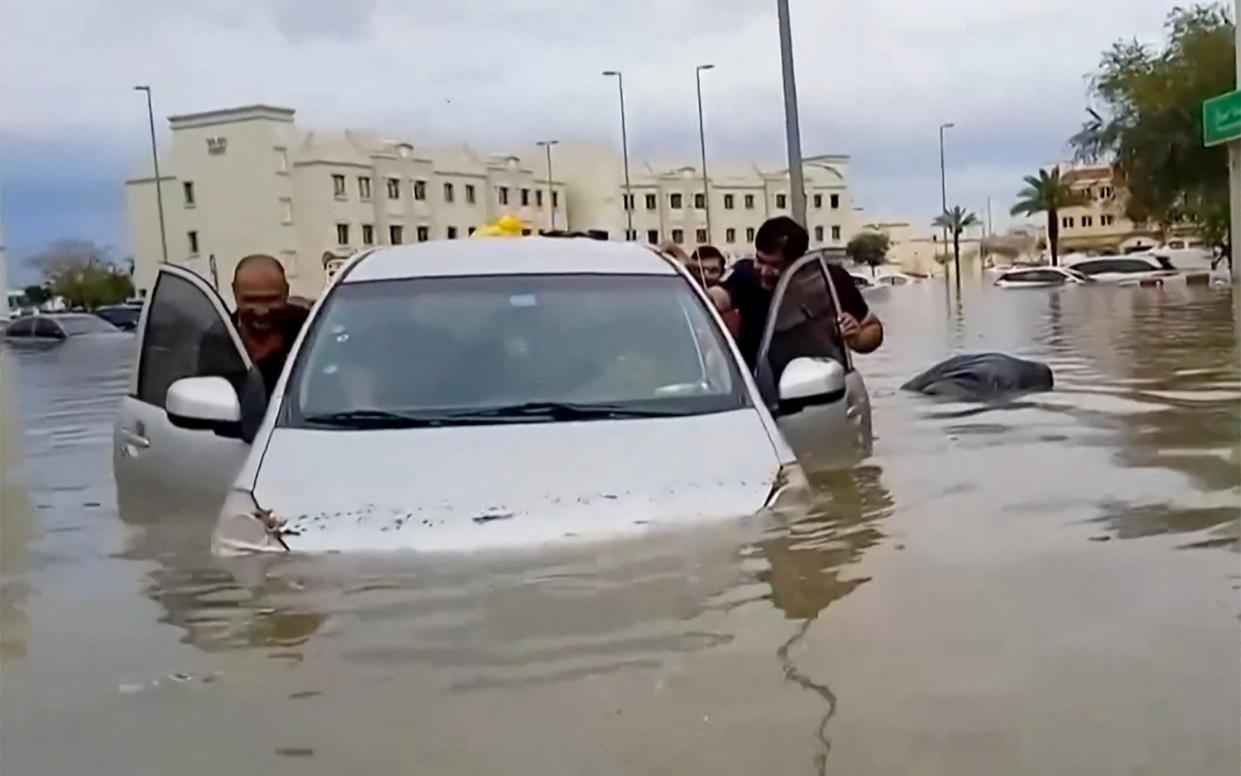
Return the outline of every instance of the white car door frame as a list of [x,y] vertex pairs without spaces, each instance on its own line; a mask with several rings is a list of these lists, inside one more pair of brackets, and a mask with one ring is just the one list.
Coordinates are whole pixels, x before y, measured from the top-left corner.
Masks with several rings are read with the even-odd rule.
[[[755,364],[755,379],[782,433],[802,464],[808,468],[817,468],[843,458],[855,459],[859,445],[864,454],[869,454],[872,442],[869,398],[861,375],[854,367],[852,354],[844,343],[837,320],[840,308],[838,291],[822,257],[810,255],[799,259],[784,272],[774,292]],[[801,408],[795,412],[781,413],[778,399],[778,379],[769,362],[769,353],[774,338],[779,336],[776,330],[778,316],[793,279],[811,265],[816,266],[823,279],[830,298],[830,324],[834,341],[839,345],[835,357],[845,369],[846,396],[833,402]]]
[[[160,266],[155,284],[144,308],[138,328],[137,354],[127,393],[122,402],[114,430],[114,474],[123,511],[126,504],[153,503],[161,509],[188,506],[214,512],[250,451],[250,445],[237,438],[223,437],[209,430],[192,430],[173,425],[163,407],[163,396],[149,396],[143,383],[145,359],[160,358],[176,379],[200,375],[204,370],[198,361],[202,339],[190,340],[214,328],[215,344],[222,359],[237,358],[232,367],[240,370],[242,378],[252,365],[221,298],[205,280],[187,269],[165,264]],[[183,332],[187,334],[175,349],[155,350],[172,333]],[[152,336],[152,317],[160,327],[171,314],[169,329]],[[176,369],[176,359],[182,359],[180,371]]]

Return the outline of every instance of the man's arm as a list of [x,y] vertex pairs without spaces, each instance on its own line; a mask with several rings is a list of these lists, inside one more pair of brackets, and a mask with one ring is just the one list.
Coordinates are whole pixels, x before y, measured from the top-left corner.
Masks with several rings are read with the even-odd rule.
[[854,352],[869,353],[880,347],[884,339],[884,331],[881,321],[872,312],[849,274],[841,268],[834,265],[829,265],[829,276],[833,282],[840,306],[839,326],[846,343]]

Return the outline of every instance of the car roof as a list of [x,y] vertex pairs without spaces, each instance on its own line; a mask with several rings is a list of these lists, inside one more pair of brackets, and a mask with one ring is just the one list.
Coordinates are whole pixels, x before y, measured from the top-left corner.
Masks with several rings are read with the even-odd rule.
[[1015,268],[1004,271],[1003,275],[1026,274],[1036,272],[1050,271],[1057,272],[1062,272],[1064,268],[1057,266],[1038,266],[1034,267],[1027,267]]
[[1140,253],[1128,254],[1109,256],[1088,256],[1071,259],[1065,262],[1065,266],[1069,268],[1083,263],[1101,261],[1128,260],[1135,260],[1154,265],[1158,265],[1158,260],[1154,254],[1150,252],[1142,252]]
[[427,277],[552,274],[610,274],[677,275],[670,261],[643,244],[582,238],[521,237],[517,238],[490,237],[460,240],[443,240],[379,248],[360,257],[341,281],[347,283]]

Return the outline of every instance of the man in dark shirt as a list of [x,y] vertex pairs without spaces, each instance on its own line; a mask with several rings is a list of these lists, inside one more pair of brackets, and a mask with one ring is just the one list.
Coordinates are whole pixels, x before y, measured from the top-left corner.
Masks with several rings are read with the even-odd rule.
[[264,254],[253,254],[243,258],[237,265],[232,285],[237,310],[232,317],[251,361],[261,375],[268,394],[272,392],[293,344],[308,316],[308,312],[303,308],[289,303],[289,287],[282,265],[274,257]]
[[[720,311],[737,310],[741,317],[738,345],[746,361],[752,368],[757,357],[774,290],[784,270],[806,253],[810,242],[806,230],[789,217],[783,216],[767,220],[759,229],[755,241],[756,259],[738,262],[729,276],[709,292]],[[853,351],[868,353],[879,347],[883,340],[883,326],[871,311],[848,273],[836,265],[828,263],[828,273],[836,290],[840,306],[839,323],[842,336]]]

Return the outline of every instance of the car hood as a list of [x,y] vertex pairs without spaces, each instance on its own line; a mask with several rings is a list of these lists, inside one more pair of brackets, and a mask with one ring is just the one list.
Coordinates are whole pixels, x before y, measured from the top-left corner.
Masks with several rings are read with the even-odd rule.
[[752,514],[763,507],[772,490],[781,462],[758,412],[747,410],[674,418],[555,423],[530,423],[399,430],[335,431],[278,428],[272,434],[253,489],[255,503],[278,521],[284,542],[294,551],[379,550],[403,549],[453,551],[536,545],[553,541],[607,538],[689,521]]

